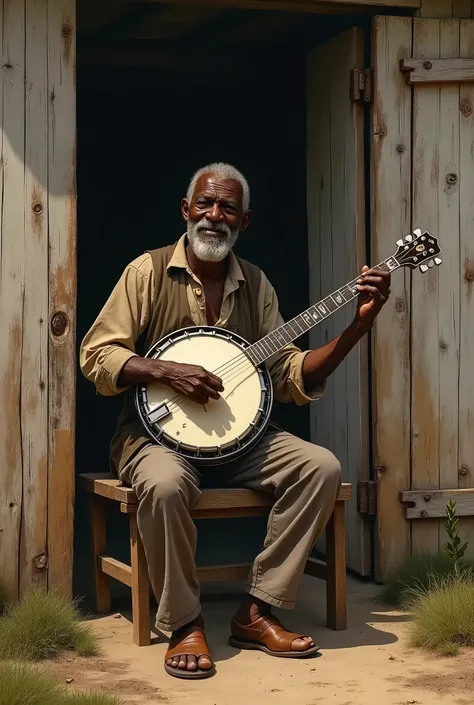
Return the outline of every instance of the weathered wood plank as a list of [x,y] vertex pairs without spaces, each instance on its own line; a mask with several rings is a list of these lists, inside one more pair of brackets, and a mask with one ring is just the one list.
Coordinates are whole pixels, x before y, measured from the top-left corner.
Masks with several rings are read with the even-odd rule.
[[[459,97],[460,141],[459,185],[460,191],[460,264],[460,327],[459,388],[459,478],[458,487],[463,488],[474,487],[474,379],[473,370],[474,350],[474,210],[474,84],[461,84]],[[474,58],[474,20],[460,20],[460,56]],[[474,556],[474,519],[460,521],[459,529],[464,539],[469,541],[468,549],[470,556]]]
[[75,130],[76,121],[75,106],[75,0],[48,0],[48,84],[49,106],[49,244],[50,248],[49,271],[50,302],[49,371],[49,415],[50,421],[48,463],[48,537],[49,558],[48,585],[61,590],[68,598],[72,595],[73,521],[74,487],[74,444],[76,357],[75,338],[76,282],[76,229]]
[[405,491],[400,493],[400,501],[410,505],[405,508],[406,519],[428,519],[446,517],[446,505],[451,501],[456,501],[456,512],[459,517],[474,517],[474,488],[469,489],[452,489],[429,491]]
[[453,0],[453,17],[462,18],[470,18],[472,9],[472,0]]
[[25,152],[24,136],[25,120],[25,64],[25,16],[24,3],[16,0],[5,0],[0,5],[0,55],[2,68],[0,84],[0,106],[2,115],[0,149],[0,328],[0,416],[2,420],[0,427],[0,550],[1,578],[12,598],[17,598],[19,590],[20,553],[20,534],[22,510],[23,459],[22,442],[21,389],[25,299],[24,277],[25,255],[24,212],[25,196],[24,162]]
[[[396,273],[392,279],[392,294],[374,328],[374,354],[373,358],[375,441],[375,461],[377,466],[385,468],[378,479],[378,559],[382,578],[401,559],[410,552],[410,529],[397,498],[399,491],[410,485],[410,373],[409,340],[410,275],[407,269]],[[398,239],[411,231],[411,90],[405,83],[398,67],[400,58],[411,56],[412,32],[412,18],[378,17],[373,22],[373,48],[375,95],[371,160],[372,226],[372,244],[374,260],[381,261],[392,252]]]
[[[438,273],[438,269],[413,278],[412,289],[412,488],[428,490],[440,488],[439,447],[440,399],[439,376],[439,308],[442,304],[439,297]],[[435,85],[420,85],[414,90],[413,128],[413,222],[419,224],[437,236],[442,235],[439,231],[440,197],[439,188],[441,128],[440,103],[440,88]],[[440,54],[440,20],[416,19],[414,23],[414,35],[413,54],[416,58],[438,58]],[[434,521],[412,526],[412,552],[417,553],[425,551],[437,551],[439,546],[438,526]]]
[[474,82],[474,60],[463,58],[451,58],[433,59],[428,55],[426,59],[402,59],[400,66],[401,70],[405,73],[407,84],[432,83]]
[[108,556],[100,556],[98,560],[99,569],[100,569],[102,573],[132,588],[132,567],[118,560]]
[[[439,211],[438,221],[439,235],[443,243],[443,266],[438,270],[439,310],[439,342],[438,346],[439,364],[439,446],[440,488],[456,488],[458,484],[459,386],[459,356],[460,330],[459,309],[460,275],[459,229],[460,209],[459,174],[459,122],[459,83],[439,86],[440,133],[443,137],[439,145],[439,173],[438,177]],[[459,20],[440,20],[440,54],[442,58],[459,57]],[[441,547],[446,539],[444,524],[439,524],[439,538]]]
[[48,389],[48,199],[47,195],[48,173],[48,99],[47,76],[47,0],[30,0],[26,3],[25,146],[25,184],[24,199],[25,242],[24,297],[21,391],[22,446],[23,454],[23,487],[22,532],[20,548],[20,593],[35,584],[47,586],[47,519]]
[[[350,102],[347,88],[351,68],[363,65],[363,37],[358,29],[353,28],[320,45],[308,54],[308,167],[307,171],[308,235],[310,270],[310,297],[313,302],[355,277],[365,263],[363,125],[363,107]],[[312,441],[331,449],[341,462],[345,478],[355,484],[368,469],[366,454],[368,426],[366,417],[362,418],[363,410],[367,408],[367,342],[365,339],[346,359],[327,382],[325,396],[310,409]],[[348,564],[352,569],[364,575],[370,571],[370,538],[368,529],[354,505],[346,507],[350,529],[346,535]],[[311,347],[316,347],[331,340],[349,324],[354,315],[354,306],[344,309],[316,328],[310,338]],[[316,546],[324,552],[322,537]]]
[[442,17],[452,17],[453,11],[453,0],[421,0],[419,15],[423,17],[441,18]]

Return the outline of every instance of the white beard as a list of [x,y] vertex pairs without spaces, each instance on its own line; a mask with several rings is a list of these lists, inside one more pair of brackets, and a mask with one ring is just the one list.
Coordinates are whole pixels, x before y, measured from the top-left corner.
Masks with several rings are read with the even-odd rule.
[[[204,218],[196,223],[188,220],[187,229],[187,234],[189,243],[197,259],[206,262],[219,262],[225,259],[237,241],[239,234],[238,230],[233,231],[225,224],[221,223],[217,225],[210,222],[207,218]],[[219,235],[211,236],[207,236],[201,231],[206,229],[218,230]]]

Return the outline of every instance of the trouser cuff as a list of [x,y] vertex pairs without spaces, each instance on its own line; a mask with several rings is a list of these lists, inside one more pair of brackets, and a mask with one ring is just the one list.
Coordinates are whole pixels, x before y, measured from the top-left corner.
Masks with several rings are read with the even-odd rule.
[[192,612],[181,618],[171,623],[163,622],[157,618],[155,622],[156,628],[164,631],[173,632],[189,623],[195,619],[200,614],[201,610],[201,606],[199,603],[196,608]]
[[251,595],[260,599],[269,604],[278,608],[287,609],[293,609],[295,606],[295,601],[284,600],[276,598],[269,594],[264,591],[260,588],[253,586],[246,585],[246,592]]

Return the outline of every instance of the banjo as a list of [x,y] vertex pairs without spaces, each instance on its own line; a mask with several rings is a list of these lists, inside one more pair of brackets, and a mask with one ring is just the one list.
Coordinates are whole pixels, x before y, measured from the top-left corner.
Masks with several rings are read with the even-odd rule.
[[[199,365],[221,378],[224,389],[218,400],[211,399],[203,406],[159,383],[137,384],[135,391],[135,405],[141,421],[149,435],[158,443],[180,454],[196,465],[217,465],[229,462],[244,454],[257,444],[268,426],[273,402],[272,380],[265,362],[276,353],[360,295],[355,285],[359,276],[253,344],[231,331],[216,326],[195,326],[178,330],[164,337],[146,353],[147,358]],[[400,267],[419,268],[423,273],[442,262],[437,239],[428,233],[417,230],[397,242],[397,251],[375,268],[392,272]]]

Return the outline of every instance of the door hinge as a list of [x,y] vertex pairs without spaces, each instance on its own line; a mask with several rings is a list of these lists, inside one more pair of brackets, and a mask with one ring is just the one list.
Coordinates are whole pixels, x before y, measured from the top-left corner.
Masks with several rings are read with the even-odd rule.
[[361,515],[370,516],[376,516],[377,510],[377,481],[359,481],[357,487],[357,505],[358,511]]
[[366,104],[373,102],[373,68],[363,69],[355,68],[351,70],[350,79],[350,88],[351,102]]

